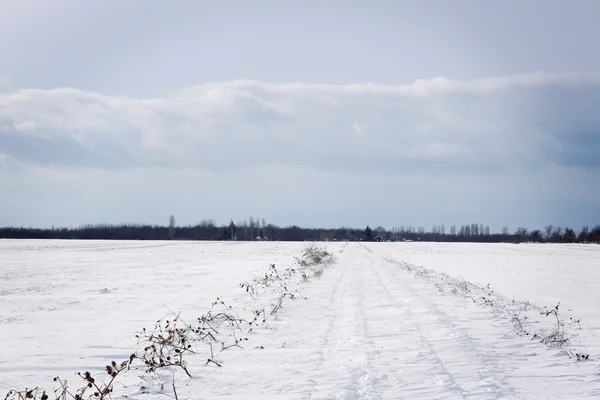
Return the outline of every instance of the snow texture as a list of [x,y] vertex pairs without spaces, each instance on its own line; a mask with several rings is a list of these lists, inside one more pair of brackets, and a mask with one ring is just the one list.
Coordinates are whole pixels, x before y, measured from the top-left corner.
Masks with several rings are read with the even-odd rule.
[[[298,273],[284,281],[294,298],[285,298],[281,308],[267,322],[241,334],[249,339],[239,347],[221,351],[221,345],[214,347],[214,357],[223,367],[205,363],[211,352],[207,345],[187,357],[191,379],[180,369],[146,373],[139,365],[118,377],[112,398],[147,399],[173,398],[173,379],[179,399],[332,399],[596,399],[600,397],[600,298],[596,293],[600,278],[600,246],[588,245],[391,243],[321,243],[336,259],[319,274],[305,281]],[[52,391],[57,374],[75,386],[82,382],[74,373],[88,371],[101,377],[108,362],[125,360],[137,349],[134,334],[172,312],[181,312],[181,320],[192,320],[210,310],[217,297],[230,306],[229,311],[247,319],[257,308],[271,310],[278,297],[275,286],[251,297],[239,284],[263,278],[273,263],[279,272],[295,267],[306,243],[259,242],[5,241],[0,241],[0,399],[8,390],[38,387]],[[548,338],[567,339],[557,344]],[[560,303],[557,313],[551,312]]]

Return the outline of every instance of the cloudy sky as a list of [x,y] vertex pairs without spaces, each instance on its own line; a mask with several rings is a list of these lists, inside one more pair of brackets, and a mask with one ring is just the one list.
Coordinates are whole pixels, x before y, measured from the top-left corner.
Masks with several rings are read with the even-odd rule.
[[255,216],[280,225],[325,226],[375,226],[483,223],[498,231],[504,226],[542,227],[548,223],[575,226],[600,224],[600,54],[598,50],[600,1],[458,1],[240,1],[1,0],[0,13],[0,226],[75,226],[85,223],[144,222],[166,224],[172,212],[180,224],[194,224],[205,218],[240,221]]

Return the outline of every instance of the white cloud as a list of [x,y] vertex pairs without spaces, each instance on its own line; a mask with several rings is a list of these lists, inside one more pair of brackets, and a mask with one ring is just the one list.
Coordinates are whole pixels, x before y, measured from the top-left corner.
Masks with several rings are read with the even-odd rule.
[[16,131],[23,133],[31,132],[35,134],[35,133],[38,129],[36,123],[32,121],[18,121],[20,122],[13,123],[13,126]]
[[[545,122],[541,110],[556,103],[560,98],[546,96],[545,89],[560,90],[560,94],[583,101],[590,95],[582,89],[592,87],[596,94],[600,92],[600,80],[594,76],[557,75],[537,72],[529,75],[484,78],[465,82],[441,78],[417,81],[408,85],[389,85],[367,84],[333,85],[295,83],[277,84],[252,81],[236,81],[204,84],[177,91],[160,98],[145,99],[109,96],[67,88],[51,90],[22,90],[0,95],[0,125],[16,134],[47,139],[73,140],[90,152],[105,155],[116,154],[129,165],[162,165],[198,167],[213,169],[223,168],[225,157],[235,160],[234,165],[252,165],[267,163],[298,164],[321,167],[349,168],[365,160],[381,160],[389,166],[415,159],[433,159],[454,164],[514,167],[542,162],[564,146],[564,134]],[[574,110],[558,110],[558,117],[570,118]],[[589,114],[577,117],[584,123],[595,115],[591,109]],[[359,135],[348,135],[349,125]]]

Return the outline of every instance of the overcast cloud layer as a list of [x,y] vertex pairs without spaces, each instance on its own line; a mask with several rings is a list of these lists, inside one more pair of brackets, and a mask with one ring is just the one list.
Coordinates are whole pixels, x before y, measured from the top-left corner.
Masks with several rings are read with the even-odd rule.
[[[264,36],[264,41],[225,46],[236,41],[217,26],[223,46],[204,48],[204,62],[213,66],[189,68],[198,62],[189,15],[198,3],[184,1],[168,9],[149,6],[141,17],[135,7],[118,6],[116,2],[78,2],[59,0],[55,8],[33,11],[29,2],[5,2],[0,50],[11,56],[0,67],[0,225],[58,226],[106,222],[144,222],[165,224],[172,212],[181,224],[193,224],[205,218],[244,220],[251,215],[279,224],[312,226],[419,225],[477,223],[489,224],[497,232],[503,225],[539,227],[549,223],[576,226],[600,223],[600,95],[600,64],[585,51],[592,32],[584,20],[577,20],[580,42],[553,41],[569,60],[551,59],[540,49],[538,62],[518,50],[502,68],[472,49],[477,38],[458,35],[456,25],[441,22],[435,29],[409,24],[411,36],[420,37],[423,48],[392,57],[393,42],[410,46],[381,11],[397,11],[397,16],[418,15],[442,22],[443,2],[435,12],[406,1],[402,10],[396,3],[378,3],[372,10],[324,3],[323,9],[301,13],[272,6],[260,8],[273,14],[268,18],[253,12],[263,28],[253,30],[240,11],[222,19],[229,25],[240,21],[239,30],[260,37],[265,26],[282,27],[280,19],[286,16],[290,31]],[[322,45],[310,31],[302,38],[302,21],[322,26],[326,20],[337,34],[321,32],[319,38],[337,45],[340,58],[354,52],[357,62],[341,64],[325,50],[321,56],[322,68],[314,69],[314,58],[296,59],[294,66],[280,63]],[[511,55],[484,26],[492,11],[464,2],[455,11],[458,20],[475,25],[487,44],[505,55]],[[536,10],[546,18],[585,18],[583,6],[594,7],[598,3],[580,1],[581,10],[561,10],[554,2]],[[157,46],[178,62],[163,66],[164,54],[141,54],[154,22],[161,21]],[[98,39],[104,31],[112,43],[102,70],[97,68]],[[534,46],[524,27],[529,5],[512,22],[523,35],[523,47]],[[361,50],[372,51],[373,42],[381,47],[370,65]],[[347,41],[343,33],[359,25],[363,31]],[[60,16],[68,23],[69,35],[54,26]],[[397,67],[397,75],[377,69],[386,63]],[[115,23],[113,30],[101,31],[98,20]],[[44,54],[41,49],[49,39],[56,52]],[[509,9],[496,9],[499,27]],[[406,67],[408,61],[426,71],[418,80],[418,71]],[[202,15],[217,13],[216,6],[205,5]],[[237,64],[227,57],[233,52],[244,55]],[[473,57],[453,64],[453,55]],[[432,40],[445,32],[447,44]],[[536,27],[543,31],[547,22],[544,18]],[[48,39],[31,39],[47,31]]]

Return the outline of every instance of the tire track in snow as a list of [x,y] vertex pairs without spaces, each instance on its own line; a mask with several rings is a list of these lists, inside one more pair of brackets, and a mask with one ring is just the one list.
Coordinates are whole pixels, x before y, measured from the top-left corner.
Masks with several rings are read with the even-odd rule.
[[[351,368],[349,378],[342,395],[341,399],[371,399],[373,400],[382,398],[382,389],[387,383],[387,375],[376,370],[372,366],[372,361],[380,354],[380,350],[376,346],[375,342],[369,339],[367,314],[365,312],[365,306],[371,302],[366,296],[370,293],[365,286],[365,274],[368,274],[368,265],[354,265],[356,258],[352,262],[351,267],[353,270],[353,288],[352,295],[356,306],[354,326],[354,333],[360,340],[360,350],[364,358],[362,363]],[[357,347],[354,351],[360,351]]]
[[[412,296],[420,301],[421,305],[429,314],[434,316],[436,325],[443,337],[450,338],[454,341],[456,341],[469,357],[469,365],[478,364],[477,379],[482,389],[485,389],[487,394],[495,394],[495,398],[501,398],[509,395],[511,399],[520,397],[514,388],[510,385],[506,371],[498,362],[498,356],[492,351],[484,349],[477,345],[478,339],[469,334],[469,329],[462,327],[454,322],[452,316],[448,314],[435,305],[431,300],[419,294],[412,286],[405,284]],[[398,278],[392,275],[389,279],[392,280]]]
[[[483,349],[477,345],[477,339],[470,335],[468,329],[453,322],[453,318],[438,307],[430,300],[411,285],[409,280],[398,278],[400,269],[390,269],[391,265],[386,261],[378,261],[373,263],[373,269],[381,286],[386,294],[397,304],[405,309],[410,321],[416,328],[423,343],[440,366],[440,371],[448,376],[450,383],[449,387],[462,398],[472,397],[493,399],[502,398],[517,398],[521,397],[510,384],[505,370],[498,362],[498,356],[491,351]],[[404,293],[405,300],[403,305],[394,293]]]
[[315,386],[310,394],[309,399],[369,399],[376,400],[381,398],[378,387],[378,374],[374,372],[370,364],[370,354],[368,350],[366,332],[366,319],[364,311],[364,294],[363,281],[359,272],[361,268],[351,263],[338,261],[338,265],[343,263],[344,269],[327,304],[332,310],[332,318],[321,348],[321,361],[316,369],[319,377],[314,380]]
[[336,282],[327,303],[324,308],[332,310],[328,319],[328,327],[324,333],[323,340],[319,347],[319,357],[318,364],[315,369],[316,377],[308,380],[313,386],[313,387],[310,391],[308,398],[313,399],[320,398],[317,394],[320,387],[326,385],[323,381],[326,378],[327,374],[322,374],[325,365],[327,361],[326,353],[332,342],[333,331],[339,316],[335,307],[336,301],[339,296],[339,292],[347,272],[347,266],[345,266]]
[[[466,392],[458,383],[454,376],[445,366],[444,362],[423,332],[414,315],[408,306],[397,299],[381,277],[377,268],[371,264],[370,271],[372,275],[371,290],[381,303],[382,313],[380,320],[383,324],[377,325],[374,318],[374,330],[380,334],[371,336],[375,343],[380,343],[381,352],[386,354],[381,357],[380,365],[390,371],[391,378],[390,382],[395,383],[394,392],[389,398],[397,397],[397,391],[416,396],[437,399],[458,398],[467,399]],[[391,321],[398,322],[389,327]],[[404,292],[400,287],[394,289]],[[375,300],[372,304],[378,304]]]

